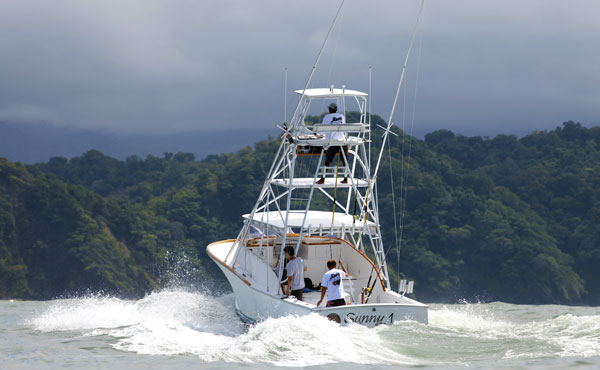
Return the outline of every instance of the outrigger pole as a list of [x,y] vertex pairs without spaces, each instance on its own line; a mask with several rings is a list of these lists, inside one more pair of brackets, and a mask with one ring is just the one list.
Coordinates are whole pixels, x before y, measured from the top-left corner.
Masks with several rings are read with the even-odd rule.
[[[294,119],[298,113],[303,101],[305,93],[311,82],[315,72],[328,40],[336,24],[339,14],[340,14],[345,0],[342,0],[330,27],[312,68],[301,95],[298,100],[298,102],[292,119]],[[292,193],[294,164],[296,159],[296,151],[294,151],[290,171],[289,186],[286,205],[287,209],[285,216],[283,233],[282,238],[282,248],[280,253],[279,270],[278,276],[281,278],[283,272],[284,256],[283,252],[286,246],[287,232],[287,227],[289,219],[289,212]],[[297,128],[300,122],[300,119],[295,122],[291,122],[290,131],[296,134]],[[323,149],[319,161],[319,166],[323,153]],[[314,188],[314,184],[311,190],[311,195]],[[298,240],[298,246],[300,242],[300,237]],[[304,220],[307,218],[305,213]],[[303,233],[300,229],[300,235]]]
[[[416,34],[421,18],[424,6],[425,0],[422,0],[417,19],[413,29],[407,53],[399,80],[395,97],[383,138],[379,154],[373,174],[370,178],[367,188],[367,192],[366,196],[368,200],[369,193],[371,193],[371,199],[375,200],[377,194],[376,191],[376,186],[377,174],[388,137],[391,131],[392,121],[395,111],[400,92],[404,79],[410,54],[413,46]],[[380,250],[376,251],[375,255],[378,265],[383,271],[384,278],[387,286],[390,287],[389,277],[386,263],[385,262],[385,252],[381,243],[382,239],[378,240]],[[379,226],[378,212],[376,212],[377,218],[375,221],[377,229]],[[367,213],[365,210],[364,218],[366,223]],[[364,207],[368,207],[366,201]],[[380,230],[378,235],[381,235]]]
[[[301,95],[298,100],[298,102],[292,117],[296,117],[296,116],[301,105],[306,91],[311,83],[312,79],[325,47],[330,36],[334,28],[337,21],[338,17],[341,12],[345,0],[342,0],[328,32],[312,68]],[[297,128],[297,123],[296,126],[290,127],[290,132]],[[293,124],[295,123],[291,122]]]
[[403,67],[400,79],[398,84],[396,93],[385,132],[384,135],[378,158],[371,182],[375,185],[376,180],[378,171],[387,140],[389,135],[392,124],[392,120],[394,115],[402,84],[404,79],[409,57],[413,46],[416,34],[417,29],[420,22],[424,6],[425,0],[422,1],[417,20],[414,26],[409,46]]

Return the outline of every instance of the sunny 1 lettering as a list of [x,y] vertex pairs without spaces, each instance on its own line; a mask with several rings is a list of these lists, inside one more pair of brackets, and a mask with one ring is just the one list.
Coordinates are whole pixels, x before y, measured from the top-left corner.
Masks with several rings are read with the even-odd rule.
[[345,322],[348,323],[352,322],[361,324],[374,323],[378,325],[383,324],[389,321],[390,324],[393,323],[393,312],[387,316],[384,313],[383,315],[371,314],[358,315],[350,311],[345,318]]

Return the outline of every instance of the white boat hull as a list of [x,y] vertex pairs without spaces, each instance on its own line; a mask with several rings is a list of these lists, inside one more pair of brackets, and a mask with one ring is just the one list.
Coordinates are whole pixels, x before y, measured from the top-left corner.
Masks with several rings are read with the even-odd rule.
[[[207,249],[209,255],[217,264],[229,282],[235,294],[236,306],[236,311],[244,321],[251,322],[263,321],[269,318],[275,318],[293,315],[299,316],[314,313],[339,321],[341,324],[356,323],[371,327],[382,324],[393,324],[394,322],[410,320],[426,324],[428,323],[428,306],[415,301],[409,300],[410,304],[387,303],[356,304],[334,307],[319,307],[307,302],[298,300],[293,297],[284,299],[280,295],[269,293],[253,286],[251,280],[243,276],[225,263],[221,258],[225,259],[222,248],[232,244],[212,243]],[[218,252],[214,249],[222,249]]]

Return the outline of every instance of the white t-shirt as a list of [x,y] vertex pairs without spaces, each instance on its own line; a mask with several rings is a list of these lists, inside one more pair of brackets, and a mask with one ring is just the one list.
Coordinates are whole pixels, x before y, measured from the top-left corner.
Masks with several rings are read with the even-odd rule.
[[[346,123],[344,114],[339,113],[331,113],[324,116],[322,124],[344,124]],[[325,133],[325,139],[330,140],[345,140],[345,133],[341,132],[333,132],[331,133]]]
[[304,277],[304,262],[299,256],[294,259],[289,261],[286,266],[287,272],[287,277],[293,276],[292,286],[291,284],[291,290],[297,290],[305,288]]
[[327,295],[328,301],[332,301],[338,299],[344,298],[344,292],[342,279],[345,274],[342,270],[336,269],[330,269],[330,270],[324,274],[321,282],[321,286],[327,288]]

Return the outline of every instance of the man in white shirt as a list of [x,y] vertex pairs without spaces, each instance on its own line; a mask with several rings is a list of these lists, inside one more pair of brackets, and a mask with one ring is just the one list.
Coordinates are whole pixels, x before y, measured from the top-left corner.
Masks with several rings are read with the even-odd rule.
[[[321,124],[346,124],[345,115],[336,112],[338,108],[336,103],[331,103],[329,106],[329,114],[325,115]],[[348,148],[347,146],[343,146],[344,152],[343,156],[339,146],[329,146],[325,154],[325,161],[324,166],[328,167],[335,157],[335,155],[339,153],[342,166],[345,166],[345,162],[344,155],[347,156]],[[325,139],[329,140],[344,140],[346,137],[344,132],[333,132],[331,133],[325,133]],[[324,177],[323,177],[315,183],[319,184],[324,184]],[[342,183],[345,184],[348,182],[347,177],[344,177]]]
[[286,246],[284,250],[285,256],[288,261],[286,266],[287,274],[287,284],[285,285],[284,294],[287,296],[295,296],[298,300],[302,300],[303,296],[303,290],[305,286],[304,279],[304,261],[299,257],[295,257],[294,246]]
[[327,265],[328,271],[323,276],[321,283],[321,299],[318,301],[317,306],[321,304],[326,293],[327,293],[327,307],[331,307],[342,306],[346,304],[344,297],[343,283],[342,279],[345,274],[342,270],[337,269],[335,260],[328,260]]

